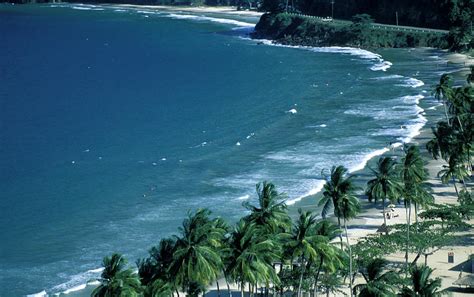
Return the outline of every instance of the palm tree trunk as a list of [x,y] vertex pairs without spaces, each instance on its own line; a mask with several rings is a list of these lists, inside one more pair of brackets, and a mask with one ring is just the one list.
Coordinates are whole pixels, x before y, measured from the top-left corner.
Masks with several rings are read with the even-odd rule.
[[297,295],[299,297],[301,297],[301,290],[303,278],[306,266],[304,264],[304,257],[301,258],[300,266],[302,270],[300,276],[298,288]]
[[467,186],[465,182],[464,178],[462,178],[461,181],[463,185],[464,190],[468,191]]
[[318,295],[318,290],[317,285],[320,273],[322,268],[323,262],[323,256],[320,256],[320,261],[316,276],[315,277],[314,290],[314,294],[313,292],[314,297],[317,297]]
[[417,256],[415,257],[411,264],[413,265],[417,265],[416,264],[418,260],[421,255],[422,252],[420,252],[422,251],[418,252]]
[[[343,248],[343,242],[342,235],[339,231],[340,245],[342,251]],[[339,217],[338,218],[338,228],[341,229],[341,221]]]
[[408,202],[409,212],[408,210],[407,225],[407,237],[406,248],[405,261],[406,277],[408,277],[408,259],[409,251],[410,233],[411,214],[411,204],[412,203]]
[[386,235],[388,235],[388,228],[386,218],[386,212],[385,203],[386,205],[385,200],[386,200],[384,196],[383,201],[383,210],[384,224],[386,228]]
[[454,185],[455,191],[457,195],[458,199],[459,198],[459,194],[458,189],[456,183],[455,177],[453,175],[452,180]]
[[226,283],[229,296],[230,297],[232,297],[232,293],[230,287],[228,279],[225,272],[224,271],[224,275]]
[[415,212],[415,233],[417,233],[418,229],[417,230],[418,226],[418,205],[416,201],[414,202]]
[[241,286],[240,290],[241,288],[241,297],[244,297],[244,293],[245,285],[242,281]]
[[444,105],[443,103],[445,114],[446,120],[449,126],[451,126],[448,115],[447,104],[447,103],[444,99],[443,101]]
[[344,217],[344,226],[346,238],[348,248],[349,252],[349,272],[350,290],[350,296],[352,297],[353,295],[353,289],[352,270],[352,251],[349,240],[348,235],[346,220]]
[[216,280],[216,284],[218,297],[221,297],[219,284],[219,280],[217,278]]
[[464,131],[462,123],[460,120],[459,116],[456,116],[458,123],[459,123],[461,132],[464,133]]

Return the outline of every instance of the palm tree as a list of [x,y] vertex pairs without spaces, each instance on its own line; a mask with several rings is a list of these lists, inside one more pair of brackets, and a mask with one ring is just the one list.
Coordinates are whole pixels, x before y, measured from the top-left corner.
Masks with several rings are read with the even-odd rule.
[[169,270],[171,275],[174,277],[176,284],[180,286],[189,293],[197,287],[199,288],[208,286],[212,282],[216,280],[223,265],[218,249],[222,243],[221,241],[226,231],[219,227],[218,220],[209,218],[211,212],[206,209],[199,209],[194,213],[190,213],[180,229],[181,237],[176,237],[176,248],[173,255],[173,259]]
[[447,107],[452,91],[451,87],[452,85],[452,78],[451,76],[447,74],[443,74],[440,79],[440,81],[438,85],[436,85],[434,93],[436,99],[442,101],[444,106],[446,119],[449,124],[448,109],[448,105]]
[[383,157],[378,160],[377,166],[377,170],[370,169],[377,176],[373,179],[368,181],[366,193],[367,193],[369,201],[373,200],[376,202],[380,199],[382,199],[384,219],[385,226],[387,226],[385,208],[387,197],[391,202],[395,202],[399,195],[401,191],[401,186],[398,179],[397,167],[396,166],[397,164],[393,158],[389,157]]
[[365,297],[396,296],[393,291],[393,282],[399,277],[395,272],[391,271],[384,273],[383,272],[386,267],[388,262],[384,259],[376,258],[369,263],[366,268],[366,273],[362,273],[366,280],[366,284],[359,284],[354,287],[354,293],[360,297]]
[[433,271],[430,267],[426,266],[414,266],[410,272],[411,276],[411,287],[404,287],[398,296],[405,297],[434,297],[438,296],[447,295],[447,293],[445,290],[439,291],[440,286],[441,288],[441,278],[434,279],[430,279],[431,274]]
[[171,283],[164,281],[160,279],[156,279],[148,286],[146,291],[145,292],[144,297],[169,297],[173,296],[174,289]]
[[459,195],[458,189],[456,185],[456,178],[460,180],[466,189],[465,180],[467,178],[470,176],[470,173],[462,163],[458,162],[458,158],[452,156],[449,160],[448,165],[443,165],[443,169],[438,173],[438,177],[441,177],[441,181],[445,184],[448,184],[450,180],[452,180],[458,199]]
[[327,241],[322,241],[320,245],[317,246],[317,250],[319,257],[319,261],[317,271],[314,282],[314,296],[318,296],[318,283],[320,274],[323,269],[327,273],[334,274],[337,270],[343,266],[343,261],[346,256],[346,254],[331,243],[332,240],[341,234],[341,231],[338,227],[327,220],[322,220],[315,225],[315,234],[319,236],[323,236]]
[[276,187],[271,183],[264,181],[263,183],[259,183],[256,185],[256,189],[258,196],[258,205],[254,206],[247,202],[243,204],[251,213],[243,219],[250,223],[254,223],[256,227],[263,228],[266,233],[272,234],[276,234],[289,229],[291,222],[287,212],[287,207],[285,201],[286,195],[277,192]]
[[326,292],[326,296],[329,297],[331,292],[334,296],[345,296],[347,295],[344,291],[340,289],[343,285],[341,276],[335,273],[333,274],[327,273],[322,276],[321,286]]
[[[461,119],[469,117],[472,112],[472,103],[474,95],[474,89],[470,86],[461,87],[453,88],[450,99],[450,103],[449,113],[455,117],[457,121],[458,127],[460,131],[464,131],[463,126]],[[451,121],[452,125],[456,122]]]
[[130,269],[125,269],[127,261],[122,255],[115,253],[110,257],[105,257],[103,260],[103,265],[104,269],[99,280],[101,284],[92,292],[91,297],[104,297],[113,296],[124,297],[129,296],[134,297],[139,296],[142,289],[138,276]]
[[147,291],[149,285],[151,285],[154,281],[158,279],[166,283],[172,283],[172,278],[170,275],[168,270],[172,262],[173,257],[176,247],[176,240],[173,238],[165,238],[161,239],[159,245],[152,247],[149,251],[150,257],[143,259],[139,259],[137,262],[138,272],[142,285],[147,286]]
[[291,259],[299,258],[300,274],[297,295],[299,297],[301,296],[301,287],[307,264],[316,262],[316,261],[319,256],[316,246],[317,245],[323,242],[328,242],[327,238],[314,234],[317,217],[309,211],[303,212],[300,208],[298,211],[299,217],[294,225],[291,237],[287,245],[286,249],[291,251]]
[[356,217],[360,210],[359,200],[354,196],[352,192],[349,192],[342,196],[338,203],[339,214],[338,218],[342,218],[344,227],[347,244],[347,247],[349,251],[349,271],[350,289],[351,297],[352,297],[353,284],[352,249],[349,240],[347,226],[347,221],[351,219]]
[[[327,183],[324,185],[323,198],[319,201],[318,206],[322,207],[322,217],[325,218],[329,212],[332,207],[334,210],[334,214],[338,220],[338,227],[341,228],[341,218],[340,214],[339,203],[340,199],[348,193],[356,190],[352,181],[352,176],[346,177],[348,170],[343,166],[333,166],[330,173],[330,177],[326,176]],[[340,235],[341,248],[342,250],[342,235]],[[321,175],[325,176],[323,171]]]
[[455,145],[457,141],[456,136],[456,131],[446,122],[440,121],[442,122],[438,122],[436,127],[431,129],[434,136],[426,145],[428,151],[435,160],[436,160],[440,157],[447,161],[455,150]]
[[236,283],[240,284],[241,288],[241,296],[243,297],[246,283],[253,286],[260,284],[279,283],[279,279],[272,265],[274,260],[279,259],[279,245],[276,244],[272,237],[265,233],[260,229],[256,227],[255,223],[249,223],[244,220],[240,220],[231,234],[229,242],[229,254],[226,267],[225,274]]
[[418,147],[413,145],[404,147],[405,155],[402,159],[400,174],[403,185],[403,192],[406,209],[408,209],[407,216],[407,233],[405,261],[406,269],[408,274],[408,253],[410,238],[411,212],[411,203],[414,202],[416,206],[417,201],[424,203],[426,199],[420,199],[427,197],[428,194],[421,184],[427,179],[427,172],[424,166],[424,162],[419,151]]

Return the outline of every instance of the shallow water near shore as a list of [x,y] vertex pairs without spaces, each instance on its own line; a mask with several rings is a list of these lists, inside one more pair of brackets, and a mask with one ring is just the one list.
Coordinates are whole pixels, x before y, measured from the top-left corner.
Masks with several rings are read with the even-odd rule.
[[288,202],[297,206],[304,205],[306,196],[316,193],[323,185],[322,170],[341,163],[354,172],[363,168],[368,160],[415,136],[426,121],[422,110],[438,105],[430,96],[432,86],[443,71],[449,70],[440,52],[429,50],[380,50],[377,55],[366,51],[342,48],[307,49],[274,46],[248,39],[245,34],[251,29],[250,19],[231,20],[213,15],[180,14],[111,6],[75,5],[20,6],[0,6],[0,25],[2,29],[0,56],[0,181],[2,189],[0,225],[1,243],[0,272],[0,296],[22,296],[43,291],[52,294],[72,290],[98,276],[102,257],[113,252],[124,253],[132,263],[163,237],[174,234],[188,211],[205,206],[233,223],[245,213],[242,201],[256,201],[255,183],[269,179],[288,195]]

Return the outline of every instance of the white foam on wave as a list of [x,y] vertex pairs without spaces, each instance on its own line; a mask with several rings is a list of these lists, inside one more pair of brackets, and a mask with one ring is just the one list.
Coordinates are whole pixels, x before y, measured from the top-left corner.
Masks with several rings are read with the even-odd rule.
[[220,18],[210,17],[202,15],[177,14],[171,13],[163,16],[170,17],[176,19],[182,19],[198,21],[205,21],[218,23],[223,24],[234,25],[238,27],[250,27],[254,28],[255,24],[231,19]]
[[385,76],[384,76],[372,78],[374,80],[384,80],[399,79],[405,77],[401,75],[387,75]]
[[250,197],[250,195],[246,194],[248,195],[244,195],[237,198],[237,200],[248,200]]
[[405,80],[405,84],[399,86],[402,86],[416,88],[420,87],[425,85],[426,84],[422,81],[415,78],[407,78],[409,79]]
[[295,109],[291,109],[287,111],[287,113],[296,114],[297,112],[297,110]]
[[144,14],[161,14],[161,13],[154,11],[141,10],[137,10],[137,13]]
[[[273,46],[290,48],[301,49],[322,53],[328,53],[345,54],[353,56],[376,63],[369,68],[373,71],[385,71],[390,68],[393,64],[390,62],[383,59],[381,55],[362,49],[358,48],[346,47],[335,46],[325,47],[321,47],[299,46],[287,45],[276,43],[271,40],[262,39],[253,40],[260,44],[268,45]],[[252,40],[251,38],[245,37],[240,37],[243,39]]]
[[74,275],[71,276],[67,282],[58,285],[53,287],[50,291],[57,292],[62,292],[58,295],[64,294],[68,294],[82,290],[83,290],[89,285],[97,285],[96,279],[100,277],[100,273],[103,271],[103,267],[100,268],[92,269],[85,272]]
[[388,70],[388,69],[394,64],[388,61],[383,61],[383,62],[373,65],[370,69],[374,71],[384,71],[384,72]]
[[296,198],[292,199],[288,199],[286,202],[287,205],[292,205],[296,203],[309,196],[312,196],[318,194],[323,188],[326,183],[326,181],[322,180],[317,180],[314,185],[309,191],[302,195]]
[[421,99],[426,98],[422,95],[414,95],[410,96],[405,96],[401,97],[404,103],[409,104],[413,104],[418,105]]
[[31,294],[25,295],[28,297],[47,297],[48,295],[46,291],[44,290],[38,293]]
[[388,148],[384,148],[382,149],[376,150],[365,155],[360,156],[360,158],[355,158],[351,164],[347,166],[349,173],[353,173],[360,170],[364,169],[368,162],[373,158],[377,156],[383,155],[385,153],[389,151],[389,149]]
[[101,273],[104,269],[105,268],[101,267],[100,268],[88,270],[87,272],[90,273]]
[[427,108],[427,110],[435,110],[439,107],[443,106],[445,104],[440,103],[440,104],[435,105],[431,107]]
[[98,11],[102,11],[105,9],[94,6],[73,6],[70,8],[77,10],[87,10]]
[[61,293],[63,294],[68,294],[82,290],[84,290],[87,286],[87,284],[83,284],[76,286],[66,290]]
[[408,143],[410,142],[417,136],[421,133],[421,130],[425,125],[428,120],[424,117],[423,113],[423,109],[419,108],[419,110],[418,119],[412,121],[408,124],[406,126],[408,131],[408,135],[403,139],[402,138],[403,143]]

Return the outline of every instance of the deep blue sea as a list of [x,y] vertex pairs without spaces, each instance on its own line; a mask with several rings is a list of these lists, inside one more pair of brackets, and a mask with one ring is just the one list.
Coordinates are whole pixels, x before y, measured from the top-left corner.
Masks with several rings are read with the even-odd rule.
[[255,183],[265,180],[273,181],[281,192],[287,192],[289,205],[319,191],[323,183],[320,171],[342,163],[354,172],[362,168],[370,158],[387,151],[390,144],[410,140],[426,122],[423,110],[439,104],[430,97],[431,86],[446,67],[442,54],[433,50],[382,50],[375,54],[364,50],[343,48],[296,48],[273,46],[266,41],[252,41],[247,36],[256,20],[241,18],[233,21],[226,17],[111,6],[65,5],[0,6],[0,297],[12,297],[44,292],[36,296],[74,290],[99,275],[102,258],[112,252],[124,253],[132,263],[163,237],[174,233],[189,210],[205,207],[233,222],[244,214],[243,201],[256,201]]

